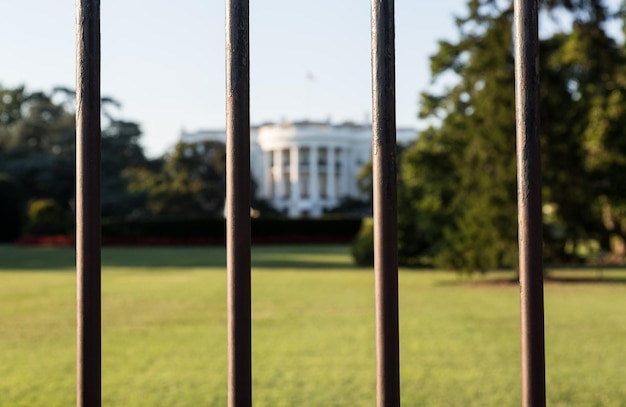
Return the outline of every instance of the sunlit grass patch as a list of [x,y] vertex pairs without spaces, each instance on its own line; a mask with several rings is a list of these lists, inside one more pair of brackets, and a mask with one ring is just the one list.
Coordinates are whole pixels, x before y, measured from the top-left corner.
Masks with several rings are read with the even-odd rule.
[[[226,278],[220,249],[105,249],[103,283],[103,406],[222,406],[226,404]],[[352,269],[346,246],[313,246],[309,247],[258,247],[253,252],[253,394],[255,406],[371,406],[375,399],[375,373],[373,275],[370,269]],[[401,271],[400,282],[401,389],[403,405],[454,406],[520,406],[519,289],[515,284],[499,284],[492,281],[513,278],[513,273],[463,279],[449,273]],[[75,274],[63,265],[72,258],[71,250],[50,251],[59,269],[25,270],[26,260],[12,259],[14,267],[0,271],[0,406],[65,406],[75,404]],[[545,285],[548,406],[623,406],[626,395],[622,380],[626,375],[626,353],[622,350],[626,329],[626,285],[620,282],[626,275],[623,270],[611,270],[604,277],[616,280],[612,283],[582,282],[550,282]],[[578,270],[564,270],[553,275],[568,276]],[[207,267],[197,265],[208,256]],[[21,254],[38,255],[39,251],[25,251]]]

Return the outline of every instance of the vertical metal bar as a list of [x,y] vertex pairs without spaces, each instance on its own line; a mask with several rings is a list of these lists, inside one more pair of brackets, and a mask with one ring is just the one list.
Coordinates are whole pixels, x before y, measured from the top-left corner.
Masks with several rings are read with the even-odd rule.
[[226,70],[227,92],[226,108],[227,152],[227,194],[226,201],[227,235],[228,331],[228,354],[229,360],[228,401],[230,407],[251,406],[251,313],[250,198],[250,157],[249,38],[249,0],[227,0],[226,9]]
[[101,406],[101,287],[100,216],[100,39],[100,0],[77,0],[76,6],[77,36],[76,152],[76,256],[77,278],[77,406],[83,407]]
[[545,406],[545,367],[542,233],[541,180],[539,127],[538,24],[538,13],[537,0],[515,0],[514,6],[515,38],[516,112],[518,183],[519,270],[520,276],[522,372],[522,392],[523,406],[529,407]]
[[396,156],[395,67],[394,22],[394,0],[372,0],[372,45],[373,129],[373,189],[374,223],[375,277],[377,373],[377,407],[400,406],[399,359],[398,292],[397,235]]

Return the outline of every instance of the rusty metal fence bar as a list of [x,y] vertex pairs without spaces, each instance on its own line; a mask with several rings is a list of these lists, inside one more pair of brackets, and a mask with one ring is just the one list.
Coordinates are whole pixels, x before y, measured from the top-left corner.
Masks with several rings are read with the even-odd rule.
[[100,0],[77,0],[76,7],[77,80],[76,107],[76,256],[77,282],[77,407],[96,407],[101,405],[101,248],[100,215],[100,37]]
[[250,173],[250,160],[249,33],[249,0],[226,0],[226,116],[227,160],[226,164],[227,180],[226,212],[227,224],[226,238],[227,246],[227,287],[228,309],[228,402],[231,407],[252,406],[251,341],[251,274]]
[[400,406],[398,293],[397,228],[396,165],[395,53],[394,0],[372,0],[371,4],[372,83],[373,140],[372,145],[374,228],[376,333],[376,347],[377,407]]
[[543,293],[542,230],[540,143],[539,136],[538,12],[537,0],[515,0],[514,9],[516,100],[516,113],[518,192],[519,275],[520,281],[522,371],[522,399],[524,407],[546,406],[545,393],[544,306]]

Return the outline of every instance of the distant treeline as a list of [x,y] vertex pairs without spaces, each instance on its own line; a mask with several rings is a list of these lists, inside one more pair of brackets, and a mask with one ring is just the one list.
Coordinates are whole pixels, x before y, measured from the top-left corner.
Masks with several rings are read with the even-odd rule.
[[[398,256],[401,265],[423,265],[469,272],[501,268],[515,268],[517,264],[517,230],[516,133],[514,74],[513,1],[467,1],[466,10],[457,17],[458,39],[441,42],[430,63],[433,82],[436,86],[422,94],[419,115],[430,124],[407,150],[398,152]],[[566,1],[562,0],[539,0],[543,21],[554,22],[553,29],[543,31],[540,43],[540,135],[542,155],[543,245],[545,261],[555,263],[579,263],[590,259],[617,262],[626,262],[626,48],[624,40],[606,27],[624,26],[625,10],[612,8],[605,0]],[[0,179],[2,239],[11,240],[21,233],[50,233],[72,215],[74,195],[74,138],[73,93],[65,88],[46,93],[0,88],[0,173],[7,174]],[[103,99],[104,126],[102,136],[102,212],[105,219],[165,219],[169,217],[220,217],[224,202],[225,147],[221,144],[179,145],[159,159],[147,160],[139,143],[140,125],[115,118],[110,109],[117,105],[110,99]],[[373,259],[372,225],[365,224],[356,245],[366,263]],[[372,191],[371,165],[365,165],[359,179],[363,191]],[[262,218],[279,215],[264,201],[251,202]],[[140,223],[117,227],[128,235]],[[312,234],[318,223],[313,221],[303,229]],[[178,232],[191,233],[197,225],[189,224]]]

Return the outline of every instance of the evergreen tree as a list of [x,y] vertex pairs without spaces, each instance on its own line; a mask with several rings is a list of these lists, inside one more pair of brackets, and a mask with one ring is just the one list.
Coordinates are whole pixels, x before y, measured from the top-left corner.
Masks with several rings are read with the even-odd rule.
[[[415,241],[422,254],[438,266],[468,271],[515,266],[517,258],[517,237],[514,78],[514,65],[512,27],[513,7],[511,1],[469,0],[467,17],[457,19],[461,39],[455,42],[440,42],[439,51],[431,58],[431,68],[434,79],[454,73],[453,84],[442,91],[422,94],[421,117],[430,119],[434,124],[422,134],[413,148],[405,154],[402,164],[403,177],[415,215],[414,236],[405,237],[408,243]],[[566,11],[576,21],[571,31],[556,33],[541,41],[541,133],[542,143],[546,254],[553,259],[564,259],[576,253],[576,246],[599,237],[604,229],[599,210],[608,211],[599,203],[606,202],[612,208],[621,208],[620,192],[615,184],[625,171],[620,167],[626,158],[624,143],[624,115],[623,52],[603,30],[604,22],[616,15],[609,12],[601,0],[542,1],[544,12],[561,10],[554,18]]]

